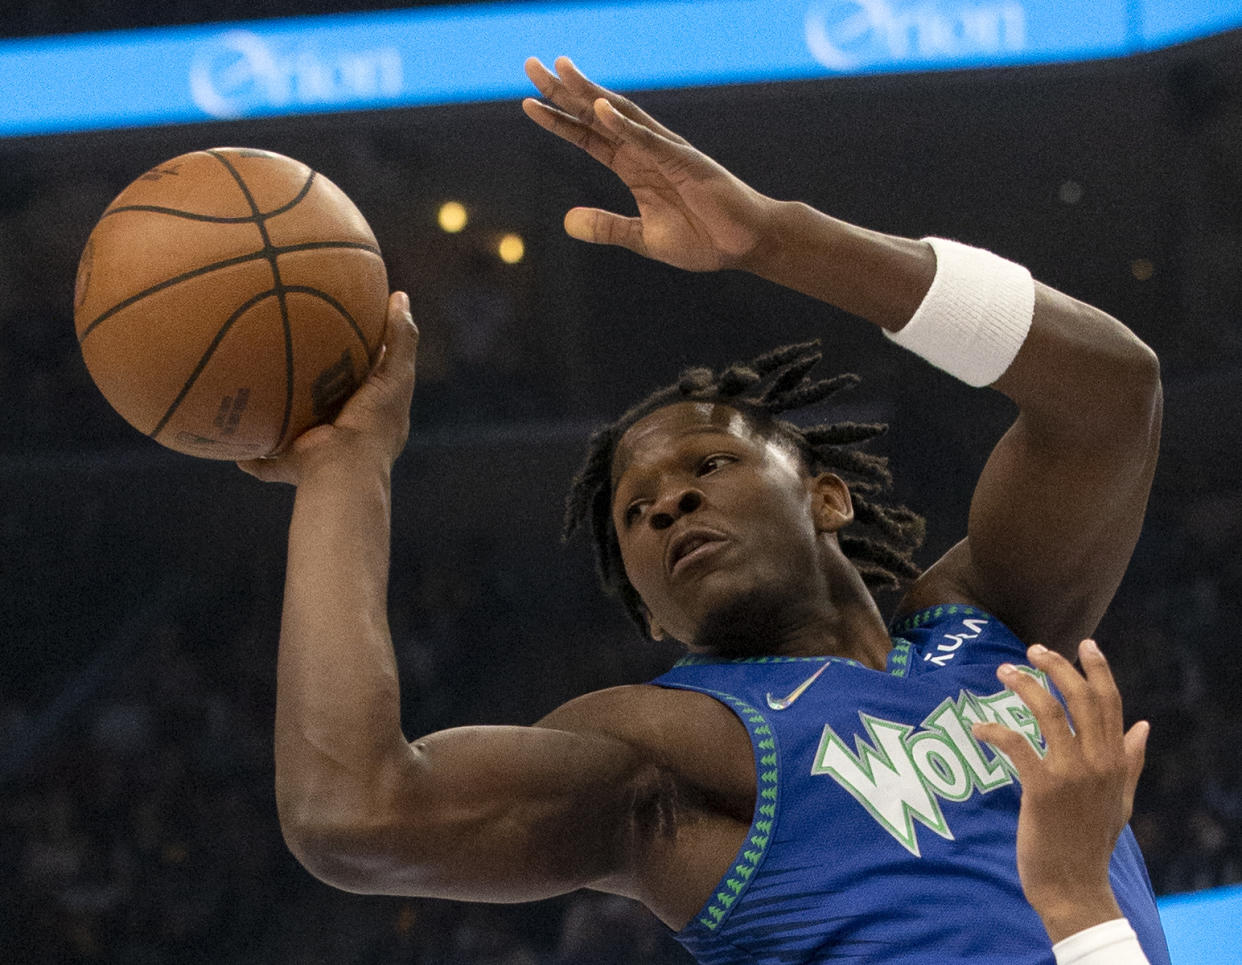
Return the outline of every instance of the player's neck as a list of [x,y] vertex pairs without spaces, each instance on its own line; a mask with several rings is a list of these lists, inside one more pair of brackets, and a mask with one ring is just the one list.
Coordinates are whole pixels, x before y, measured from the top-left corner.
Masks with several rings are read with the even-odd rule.
[[841,652],[836,655],[848,657],[874,669],[885,669],[892,644],[887,625],[869,589],[852,563],[847,564],[832,583],[833,590],[830,595],[835,619],[834,629]]
[[851,596],[835,601],[817,613],[816,619],[792,627],[777,644],[779,656],[828,656],[852,659],[874,669],[884,669],[892,643],[883,620],[869,592],[861,597]]
[[875,669],[884,669],[892,642],[873,598],[852,566],[814,599],[791,600],[778,594],[759,594],[737,600],[736,605],[713,615],[700,629],[700,634],[689,648],[694,653],[733,658],[768,656],[795,657],[828,656],[852,659]]

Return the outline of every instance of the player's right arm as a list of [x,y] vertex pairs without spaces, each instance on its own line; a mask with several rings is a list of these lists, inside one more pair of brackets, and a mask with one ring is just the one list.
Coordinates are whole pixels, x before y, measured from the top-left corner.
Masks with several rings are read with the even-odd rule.
[[345,890],[495,901],[531,900],[588,885],[626,894],[635,851],[634,816],[660,782],[660,769],[623,740],[605,734],[562,727],[469,727],[445,731],[408,743],[400,728],[397,668],[386,618],[391,489],[389,472],[407,437],[417,335],[403,295],[390,301],[385,357],[334,423],[304,433],[282,457],[243,464],[242,468],[261,479],[298,485],[290,530],[278,668],[275,740],[277,804],[282,830],[294,854],[319,878]]

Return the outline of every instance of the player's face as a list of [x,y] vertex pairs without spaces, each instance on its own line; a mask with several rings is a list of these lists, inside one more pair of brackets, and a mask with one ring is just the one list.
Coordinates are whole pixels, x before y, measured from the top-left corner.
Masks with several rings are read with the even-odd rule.
[[739,412],[725,405],[684,402],[663,407],[640,420],[625,433],[614,454],[612,515],[627,575],[648,609],[654,635],[666,633],[696,648],[711,649],[708,628],[725,613],[732,622],[748,617],[746,607],[795,610],[824,591],[822,528],[817,526],[817,482],[805,473],[797,456],[786,447],[757,433]]

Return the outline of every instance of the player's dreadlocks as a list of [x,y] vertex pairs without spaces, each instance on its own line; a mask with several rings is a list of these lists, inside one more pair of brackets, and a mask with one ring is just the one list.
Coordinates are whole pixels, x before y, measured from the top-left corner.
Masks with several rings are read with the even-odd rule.
[[677,382],[652,393],[613,423],[596,431],[589,440],[587,453],[568,494],[562,536],[566,541],[589,520],[599,577],[605,590],[619,596],[630,616],[645,634],[647,629],[641,600],[626,576],[612,519],[612,461],[617,443],[632,425],[658,408],[682,401],[723,402],[742,413],[761,433],[791,443],[813,475],[827,470],[843,477],[851,492],[856,520],[874,535],[840,535],[840,545],[871,590],[894,588],[920,574],[911,554],[923,543],[924,519],[906,507],[883,500],[893,483],[886,458],[851,448],[888,430],[885,424],[842,422],[801,428],[777,415],[816,404],[860,381],[857,375],[847,374],[814,381],[808,374],[822,359],[819,340],[777,348],[748,362],[736,362],[718,373],[700,366],[683,371]]

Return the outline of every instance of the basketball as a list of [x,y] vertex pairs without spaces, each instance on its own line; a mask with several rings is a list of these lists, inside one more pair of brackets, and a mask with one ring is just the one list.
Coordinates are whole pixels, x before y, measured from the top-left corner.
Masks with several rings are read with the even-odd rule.
[[265,150],[220,148],[179,155],[138,177],[113,200],[91,232],[79,261],[74,298],[75,327],[86,367],[109,404],[136,429],[172,450],[208,459],[249,459],[278,453],[307,428],[331,420],[366,375],[382,344],[388,291],[386,270],[376,240],[363,215],[339,187],[301,162]]

